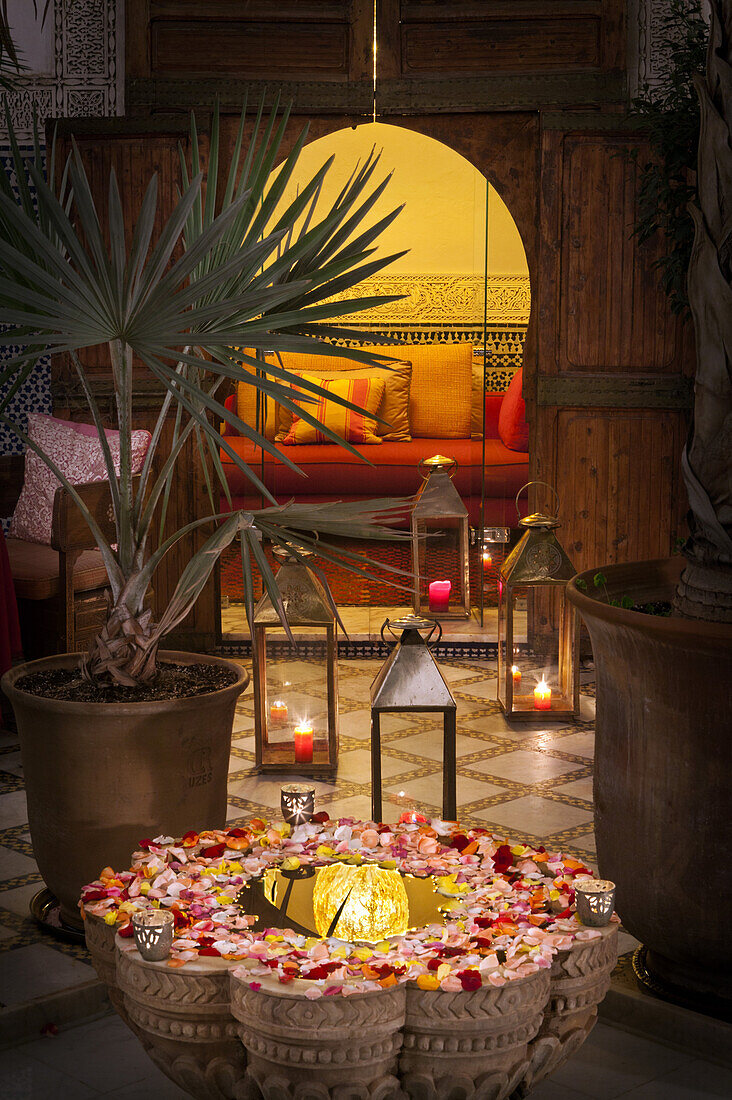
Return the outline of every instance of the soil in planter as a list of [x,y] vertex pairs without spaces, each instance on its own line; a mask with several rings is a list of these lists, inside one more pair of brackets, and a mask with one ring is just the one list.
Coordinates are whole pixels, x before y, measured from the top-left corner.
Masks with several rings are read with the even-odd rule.
[[632,609],[633,610],[640,613],[662,617],[670,617],[672,612],[672,606],[670,602],[661,600],[662,601],[654,601],[642,604],[635,604]]
[[72,702],[105,703],[128,703],[170,700],[208,694],[229,686],[237,680],[236,673],[229,668],[210,664],[185,664],[163,663],[154,682],[140,687],[106,686],[84,681],[77,669],[49,669],[27,674],[16,681],[15,688],[33,695]]

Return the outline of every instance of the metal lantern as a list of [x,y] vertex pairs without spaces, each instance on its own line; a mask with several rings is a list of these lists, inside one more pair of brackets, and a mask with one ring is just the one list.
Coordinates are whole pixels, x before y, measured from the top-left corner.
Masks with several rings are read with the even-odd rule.
[[337,766],[338,735],[337,674],[337,626],[334,605],[324,583],[310,569],[306,560],[313,553],[300,547],[289,550],[278,547],[274,552],[282,563],[277,574],[277,582],[290,628],[297,642],[314,644],[318,661],[303,660],[301,647],[292,646],[268,595],[263,595],[254,611],[253,656],[255,715],[255,760],[258,771],[312,775],[333,775]]
[[381,630],[382,641],[386,642],[384,633],[387,628],[396,639],[395,629],[402,632],[397,644],[372,683],[370,691],[371,710],[372,813],[373,821],[380,822],[382,813],[381,742],[381,715],[385,713],[441,713],[443,717],[443,816],[448,820],[456,820],[456,702],[428,647],[436,629],[440,631],[433,645],[438,643],[443,633],[439,623],[409,615],[393,621],[386,619]]
[[424,481],[417,494],[411,520],[413,572],[415,576],[414,611],[418,616],[428,614],[437,619],[464,619],[470,617],[469,562],[469,534],[468,513],[451,479],[457,468],[456,459],[437,454],[418,463]]
[[[522,518],[518,504],[520,493],[529,486],[523,486],[516,498],[517,515],[525,533],[502,565],[499,576],[498,638],[498,700],[506,716],[516,720],[528,720],[540,717],[550,721],[570,719],[579,713],[579,673],[577,615],[565,595],[566,584],[575,574],[576,570],[554,533],[560,525],[558,517],[537,512]],[[521,637],[525,635],[532,602],[540,588],[553,593],[559,626],[557,634],[549,638],[548,651],[526,657],[520,644]]]

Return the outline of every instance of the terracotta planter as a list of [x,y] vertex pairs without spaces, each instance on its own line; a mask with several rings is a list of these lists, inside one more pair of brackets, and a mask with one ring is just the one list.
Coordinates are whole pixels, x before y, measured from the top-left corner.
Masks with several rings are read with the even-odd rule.
[[[688,990],[730,998],[732,972],[728,923],[732,902],[731,835],[729,780],[732,769],[732,739],[730,735],[730,685],[732,681],[732,633],[728,625],[647,615],[610,606],[594,587],[594,569],[580,575],[588,587],[585,593],[571,580],[567,593],[582,615],[590,633],[597,671],[597,707],[594,792],[599,873],[617,882],[617,910],[626,928],[647,946],[647,966],[658,979]],[[671,598],[685,559],[677,558],[604,567],[610,597],[630,596],[638,602]]]
[[18,690],[15,682],[29,671],[78,665],[79,654],[53,656],[13,668],[2,678],[2,688],[12,703],[18,726],[28,802],[28,816],[35,858],[45,882],[61,903],[61,918],[72,927],[82,928],[77,903],[82,885],[96,878],[103,866],[128,867],[130,854],[144,837],[184,834],[188,829],[224,826],[226,817],[228,769],[235,701],[248,684],[248,674],[232,662],[211,656],[169,651],[160,657],[183,664],[202,663],[223,665],[237,672],[237,680],[225,689],[188,699],[124,704],[88,704],[47,699]]

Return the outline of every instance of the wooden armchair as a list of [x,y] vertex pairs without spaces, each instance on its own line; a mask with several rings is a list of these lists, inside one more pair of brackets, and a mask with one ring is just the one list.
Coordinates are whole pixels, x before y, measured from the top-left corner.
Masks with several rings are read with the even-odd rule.
[[[33,659],[59,652],[72,652],[83,649],[102,626],[107,611],[108,581],[105,567],[87,524],[67,490],[60,486],[55,493],[51,546],[10,538],[6,540],[18,606],[25,659]],[[115,530],[109,482],[102,481],[75,486],[107,538],[114,542]],[[5,509],[11,510],[13,469],[21,471],[15,499],[22,488],[22,456],[18,467],[4,460],[0,496]]]

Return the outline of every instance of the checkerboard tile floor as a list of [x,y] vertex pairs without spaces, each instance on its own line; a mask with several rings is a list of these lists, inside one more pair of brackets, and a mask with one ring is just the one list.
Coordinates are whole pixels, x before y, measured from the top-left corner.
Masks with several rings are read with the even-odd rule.
[[[495,700],[495,662],[458,662],[441,665],[458,703],[458,815],[466,824],[487,825],[498,832],[578,854],[591,864],[594,858],[592,776],[594,704],[591,670],[583,673],[581,718],[568,725],[556,725],[540,721],[511,725],[504,719]],[[0,730],[0,1009],[95,979],[84,949],[49,938],[28,916],[28,903],[41,886],[28,831],[21,761],[16,735]],[[387,717],[382,725],[382,765],[385,820],[395,820],[403,810],[415,808],[433,815],[441,814],[442,768],[442,732],[431,715]],[[340,752],[336,779],[316,782],[316,805],[333,816],[370,816],[370,766],[368,688],[381,662],[361,660],[339,661]],[[232,824],[260,814],[279,813],[279,787],[289,776],[257,776],[254,771],[253,697],[251,687],[237,704],[229,775],[229,819]]]

